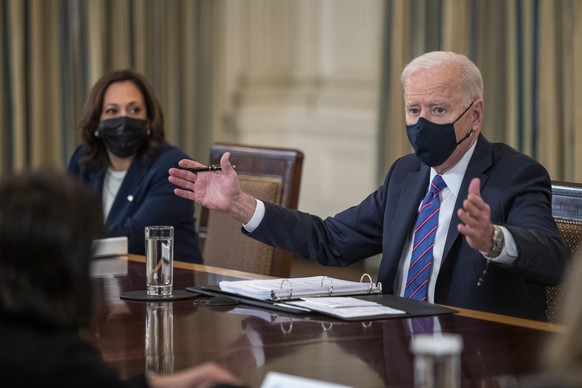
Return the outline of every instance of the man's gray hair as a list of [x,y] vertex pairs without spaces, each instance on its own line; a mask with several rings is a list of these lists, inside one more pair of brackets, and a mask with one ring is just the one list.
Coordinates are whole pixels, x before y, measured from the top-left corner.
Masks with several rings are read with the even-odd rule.
[[461,67],[461,78],[462,88],[464,92],[467,104],[478,99],[483,99],[483,81],[480,70],[473,62],[464,55],[448,51],[433,51],[421,55],[413,59],[403,70],[401,74],[401,83],[404,88],[407,79],[414,71],[432,69],[436,67],[456,65]]

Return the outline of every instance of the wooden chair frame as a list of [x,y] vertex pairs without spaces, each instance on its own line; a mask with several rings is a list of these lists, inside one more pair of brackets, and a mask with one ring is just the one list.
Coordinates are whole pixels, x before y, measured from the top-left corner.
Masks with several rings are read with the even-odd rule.
[[[264,181],[279,182],[280,192],[267,200],[282,206],[293,209],[297,208],[298,203],[304,154],[299,150],[288,148],[257,146],[227,143],[215,143],[211,146],[209,164],[218,164],[223,154],[227,151],[231,153],[231,163],[235,165],[242,186],[247,180],[252,185],[253,176]],[[293,259],[293,253],[266,246],[252,249],[258,250],[263,257],[257,258],[265,261],[266,265],[260,265],[260,269],[254,269],[246,267],[235,257],[220,259],[219,266],[226,266],[231,269],[242,270],[280,277],[288,277]],[[220,233],[220,231],[212,231],[208,229],[210,216],[216,213],[202,207],[200,213],[198,231],[198,240],[205,264],[216,266],[212,258],[208,259],[204,254],[213,248],[208,248],[207,243],[218,244],[208,237],[210,233]],[[257,244],[262,244],[242,235],[240,231],[240,224],[236,225],[237,231],[230,230],[235,227],[224,220],[224,224],[229,230],[230,236],[235,236],[229,241],[222,241],[223,244],[241,244],[241,250],[245,251],[242,245]],[[260,191],[252,194],[258,197],[260,195]],[[263,182],[263,185],[272,184]]]

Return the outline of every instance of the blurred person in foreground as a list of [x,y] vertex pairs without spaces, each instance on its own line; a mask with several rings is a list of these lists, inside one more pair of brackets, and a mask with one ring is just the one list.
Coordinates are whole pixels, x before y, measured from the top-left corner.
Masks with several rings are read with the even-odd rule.
[[570,256],[551,213],[551,183],[549,175],[541,164],[505,144],[489,142],[480,131],[485,110],[482,75],[476,65],[462,54],[438,51],[421,55],[406,66],[401,75],[404,97],[406,131],[415,153],[398,158],[391,166],[382,185],[359,204],[326,219],[259,201],[241,190],[236,173],[230,164],[228,151],[220,161],[222,171],[195,174],[184,169],[204,166],[196,161],[184,160],[169,170],[169,181],[178,186],[174,191],[178,196],[196,201],[203,206],[225,212],[243,224],[243,231],[253,238],[326,265],[345,266],[378,254],[382,254],[377,280],[383,284],[383,292],[417,300],[538,320],[546,320],[546,286],[558,284]]
[[74,152],[68,164],[67,170],[92,188],[102,199],[107,237],[127,236],[129,253],[145,255],[144,227],[156,225],[174,226],[175,236],[174,260],[203,263],[197,244],[193,203],[177,197],[172,194],[173,187],[167,181],[167,170],[181,159],[187,157],[183,151],[165,141],[163,111],[150,85],[143,75],[129,69],[107,73],[94,84],[85,103],[80,124],[82,144]]
[[[582,301],[580,297],[582,284],[582,266],[578,259],[573,259],[573,264],[566,277],[564,300],[560,313],[563,329],[551,335],[548,340],[540,355],[541,373],[524,379],[522,386],[534,388],[577,388],[582,387],[582,337],[579,332],[582,328]],[[581,255],[582,250],[574,254]]]
[[72,178],[61,173],[46,171],[2,178],[0,183],[0,341],[2,348],[0,355],[0,386],[9,387],[55,386],[110,387],[206,387],[222,384],[237,384],[239,379],[212,362],[168,375],[143,374],[122,381],[115,370],[104,362],[97,350],[81,338],[81,331],[88,332],[93,319],[92,284],[89,275],[92,241],[102,235],[103,223],[100,203],[88,189]]

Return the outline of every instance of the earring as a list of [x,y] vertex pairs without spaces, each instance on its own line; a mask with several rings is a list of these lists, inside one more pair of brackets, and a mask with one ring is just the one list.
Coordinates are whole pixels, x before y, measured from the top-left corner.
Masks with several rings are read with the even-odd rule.
[[99,135],[97,130],[94,131],[94,136],[97,138],[99,138]]

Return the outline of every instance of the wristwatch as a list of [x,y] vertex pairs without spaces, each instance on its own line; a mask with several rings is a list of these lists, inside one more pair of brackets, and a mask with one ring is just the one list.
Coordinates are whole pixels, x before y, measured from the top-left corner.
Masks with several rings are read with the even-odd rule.
[[491,251],[487,252],[480,252],[490,259],[499,256],[503,249],[505,244],[503,230],[497,225],[493,225],[494,231],[492,239],[492,247]]

